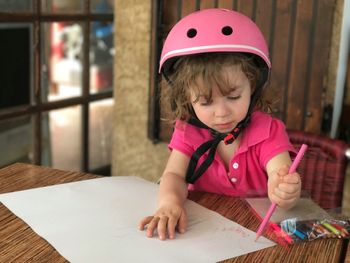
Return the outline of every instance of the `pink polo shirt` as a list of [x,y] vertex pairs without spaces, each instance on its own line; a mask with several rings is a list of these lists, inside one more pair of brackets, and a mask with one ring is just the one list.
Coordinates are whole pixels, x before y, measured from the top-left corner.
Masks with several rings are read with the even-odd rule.
[[[289,141],[284,125],[280,120],[276,119],[265,113],[257,111],[252,114],[250,123],[243,131],[239,147],[231,158],[228,172],[225,166],[217,152],[213,162],[206,171],[195,183],[188,186],[189,190],[193,190],[209,192],[231,196],[239,196],[243,197],[252,196],[266,196],[267,190],[267,181],[266,164],[271,158],[285,151],[289,151],[293,157],[296,151]],[[182,121],[176,121],[175,128],[171,140],[168,146],[170,150],[175,149],[185,154],[190,158],[192,154],[202,143],[212,139],[212,136],[208,130],[194,126]],[[207,156],[207,153],[200,158],[197,168]]]

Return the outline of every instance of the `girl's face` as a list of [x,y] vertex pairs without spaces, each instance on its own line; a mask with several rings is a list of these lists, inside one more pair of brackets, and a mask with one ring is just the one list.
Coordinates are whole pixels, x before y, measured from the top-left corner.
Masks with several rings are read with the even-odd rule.
[[[227,133],[233,130],[240,121],[243,120],[247,113],[250,102],[251,90],[250,82],[238,64],[234,66],[228,66],[223,68],[222,77],[226,78],[228,83],[230,84],[230,89],[226,95],[223,95],[220,91],[218,87],[213,87],[212,92],[211,100],[207,101],[206,97],[200,93],[196,95],[192,90],[191,95],[191,104],[199,120],[209,127],[221,133]],[[197,84],[199,90],[203,90],[204,84],[202,79],[198,79]]]

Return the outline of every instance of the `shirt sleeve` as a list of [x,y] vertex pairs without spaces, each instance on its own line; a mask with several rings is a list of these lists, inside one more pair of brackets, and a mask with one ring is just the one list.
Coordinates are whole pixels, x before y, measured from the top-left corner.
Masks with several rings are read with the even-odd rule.
[[296,152],[295,148],[290,142],[285,126],[282,121],[277,119],[273,119],[271,123],[270,130],[270,136],[262,143],[260,151],[260,161],[264,168],[266,168],[267,162],[277,155],[281,153],[286,151],[290,153],[292,159],[295,156]]
[[191,157],[194,151],[194,149],[192,145],[188,142],[186,134],[186,130],[187,124],[179,120],[175,123],[175,127],[169,145],[168,143],[168,147],[171,151],[174,149],[190,157]]

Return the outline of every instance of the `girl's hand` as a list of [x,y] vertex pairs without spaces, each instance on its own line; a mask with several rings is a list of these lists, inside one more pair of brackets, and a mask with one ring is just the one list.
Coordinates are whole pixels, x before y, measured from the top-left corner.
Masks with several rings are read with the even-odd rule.
[[294,206],[297,202],[300,196],[301,190],[301,182],[300,175],[297,173],[288,174],[289,166],[285,165],[277,171],[273,173],[269,176],[268,183],[268,195],[271,201],[276,203],[279,206],[283,208],[288,209]]
[[159,239],[164,240],[168,237],[170,239],[174,239],[175,235],[175,229],[177,229],[179,233],[184,233],[186,230],[187,222],[187,218],[185,209],[182,206],[171,204],[167,205],[164,205],[159,208],[153,216],[149,216],[142,219],[139,224],[139,229],[143,231],[147,225],[147,229],[146,233],[147,237],[153,237],[153,233],[157,230]]

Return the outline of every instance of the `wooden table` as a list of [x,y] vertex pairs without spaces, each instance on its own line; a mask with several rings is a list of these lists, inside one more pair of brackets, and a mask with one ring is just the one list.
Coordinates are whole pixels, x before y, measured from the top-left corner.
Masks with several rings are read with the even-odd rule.
[[[0,204],[0,262],[67,262],[49,243],[35,233],[28,225],[18,218],[2,204]],[[324,239],[311,242],[294,245],[287,249],[282,246],[276,246],[224,261],[222,262],[282,262],[286,263],[291,262],[315,262],[319,263],[324,262],[342,262],[350,257],[346,253],[348,242],[343,240],[333,239]],[[49,168],[36,166],[27,164],[17,163],[4,168],[0,170],[0,193],[4,193],[38,187],[83,180],[98,178],[99,176],[84,173],[65,171]],[[256,232],[259,225],[258,219],[253,215],[248,206],[243,200],[236,198],[222,196],[214,194],[194,192],[188,197],[192,200]]]

